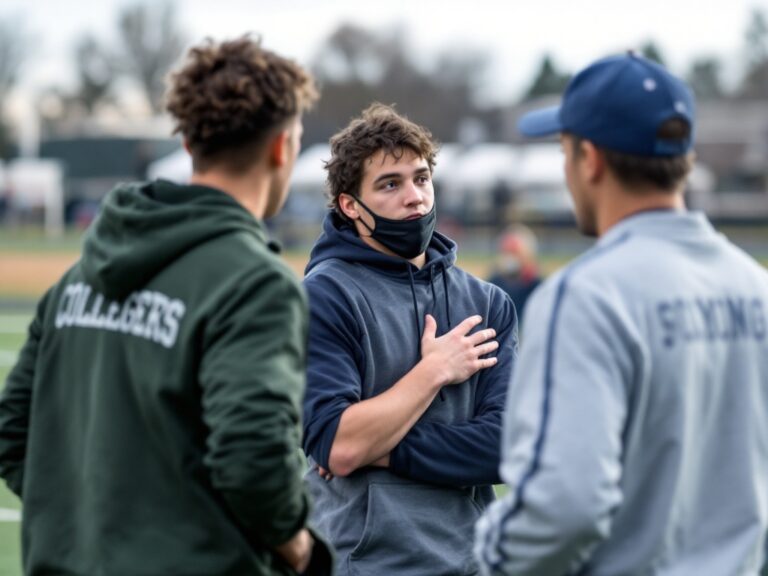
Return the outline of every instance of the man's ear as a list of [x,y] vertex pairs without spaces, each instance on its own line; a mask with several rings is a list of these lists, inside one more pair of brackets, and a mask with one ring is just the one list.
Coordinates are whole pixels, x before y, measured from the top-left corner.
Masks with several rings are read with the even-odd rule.
[[188,142],[186,138],[185,138],[182,140],[182,144],[184,149],[187,153],[191,155],[191,150]]
[[359,218],[360,216],[354,197],[348,194],[343,193],[339,195],[338,203],[341,210],[349,219],[355,220]]
[[289,156],[289,152],[288,148],[289,144],[289,133],[286,129],[273,136],[269,144],[270,160],[274,166],[281,167],[287,163]]
[[590,141],[583,139],[580,143],[581,151],[580,151],[582,175],[588,181],[593,183],[600,180],[605,172],[606,166],[604,153]]

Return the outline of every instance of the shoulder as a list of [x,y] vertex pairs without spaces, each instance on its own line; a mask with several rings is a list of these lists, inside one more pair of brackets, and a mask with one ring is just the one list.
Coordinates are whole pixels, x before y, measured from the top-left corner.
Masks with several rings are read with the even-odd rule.
[[550,300],[574,293],[592,294],[596,296],[609,294],[614,290],[632,292],[638,287],[640,279],[647,280],[653,273],[655,262],[649,255],[664,249],[662,246],[654,246],[654,240],[647,237],[628,233],[612,238],[606,242],[597,244],[572,261],[563,268],[549,277],[537,291]]
[[222,297],[230,298],[236,294],[253,299],[255,304],[264,297],[269,298],[280,295],[280,302],[306,303],[306,297],[298,276],[279,255],[261,239],[247,232],[240,232],[222,237],[205,248],[208,252],[197,256],[198,264],[205,263],[198,272],[202,275],[201,281],[209,284],[213,282],[222,292]]
[[306,285],[318,283],[322,284],[340,276],[346,276],[350,275],[354,265],[348,262],[338,258],[328,258],[316,264],[304,275],[303,282]]
[[462,291],[464,296],[476,304],[484,303],[482,308],[488,310],[489,316],[495,324],[502,325],[517,324],[517,313],[512,300],[507,291],[495,284],[480,278],[458,267],[449,268],[451,290]]
[[[624,287],[631,285],[631,277],[639,272],[634,265],[635,254],[639,254],[643,249],[639,246],[636,239],[628,235],[619,237],[608,243],[594,246],[540,283],[529,299],[526,310],[526,316],[549,316],[554,312],[559,311],[564,302],[578,303],[581,307],[585,301],[595,302],[608,299],[614,288],[621,292]],[[647,252],[643,259],[647,260]]]
[[723,236],[723,243],[730,252],[731,262],[736,266],[738,266],[754,276],[757,282],[761,282],[763,287],[768,287],[768,269],[759,262],[742,248],[734,244]]
[[484,294],[487,298],[495,299],[503,297],[505,291],[496,284],[488,280],[484,280],[465,270],[457,266],[453,266],[447,270],[454,283],[460,288],[476,294]]
[[346,301],[368,301],[370,292],[373,288],[389,281],[387,276],[378,272],[373,268],[357,263],[335,258],[330,258],[319,263],[306,273],[302,281],[305,288],[311,300],[323,297],[336,298],[340,304]]

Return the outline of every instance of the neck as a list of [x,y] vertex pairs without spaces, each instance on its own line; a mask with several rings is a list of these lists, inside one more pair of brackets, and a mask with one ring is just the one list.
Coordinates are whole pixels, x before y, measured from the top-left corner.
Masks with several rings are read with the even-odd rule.
[[623,219],[639,212],[654,210],[666,210],[685,211],[686,209],[683,198],[683,188],[671,192],[667,192],[658,190],[628,191],[620,186],[615,186],[604,191],[597,213],[597,235],[601,236]]
[[268,198],[269,182],[267,178],[249,171],[242,175],[234,176],[224,172],[212,170],[204,173],[193,173],[189,183],[215,188],[231,196],[252,214],[255,218],[260,219],[264,218]]

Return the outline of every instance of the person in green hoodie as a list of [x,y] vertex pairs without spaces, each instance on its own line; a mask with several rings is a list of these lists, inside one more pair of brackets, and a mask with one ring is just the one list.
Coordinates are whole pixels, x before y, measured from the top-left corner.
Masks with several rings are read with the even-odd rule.
[[188,186],[159,181],[120,186],[108,193],[99,216],[85,236],[82,258],[42,297],[17,364],[10,373],[0,401],[0,474],[22,501],[22,549],[25,574],[236,575],[331,574],[331,551],[308,530],[309,499],[302,477],[300,410],[305,381],[307,301],[294,275],[278,257],[261,220],[281,210],[300,145],[302,112],[318,98],[312,78],[301,68],[245,36],[229,42],[207,42],[191,49],[184,65],[172,77],[167,106],[193,160],[193,175]]

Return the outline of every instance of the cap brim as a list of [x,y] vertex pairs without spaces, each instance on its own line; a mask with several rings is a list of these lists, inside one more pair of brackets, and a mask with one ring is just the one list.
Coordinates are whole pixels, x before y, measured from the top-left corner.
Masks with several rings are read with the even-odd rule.
[[526,136],[533,137],[537,137],[553,135],[562,131],[562,126],[560,120],[560,106],[554,106],[527,113],[518,119],[517,126],[520,133]]

